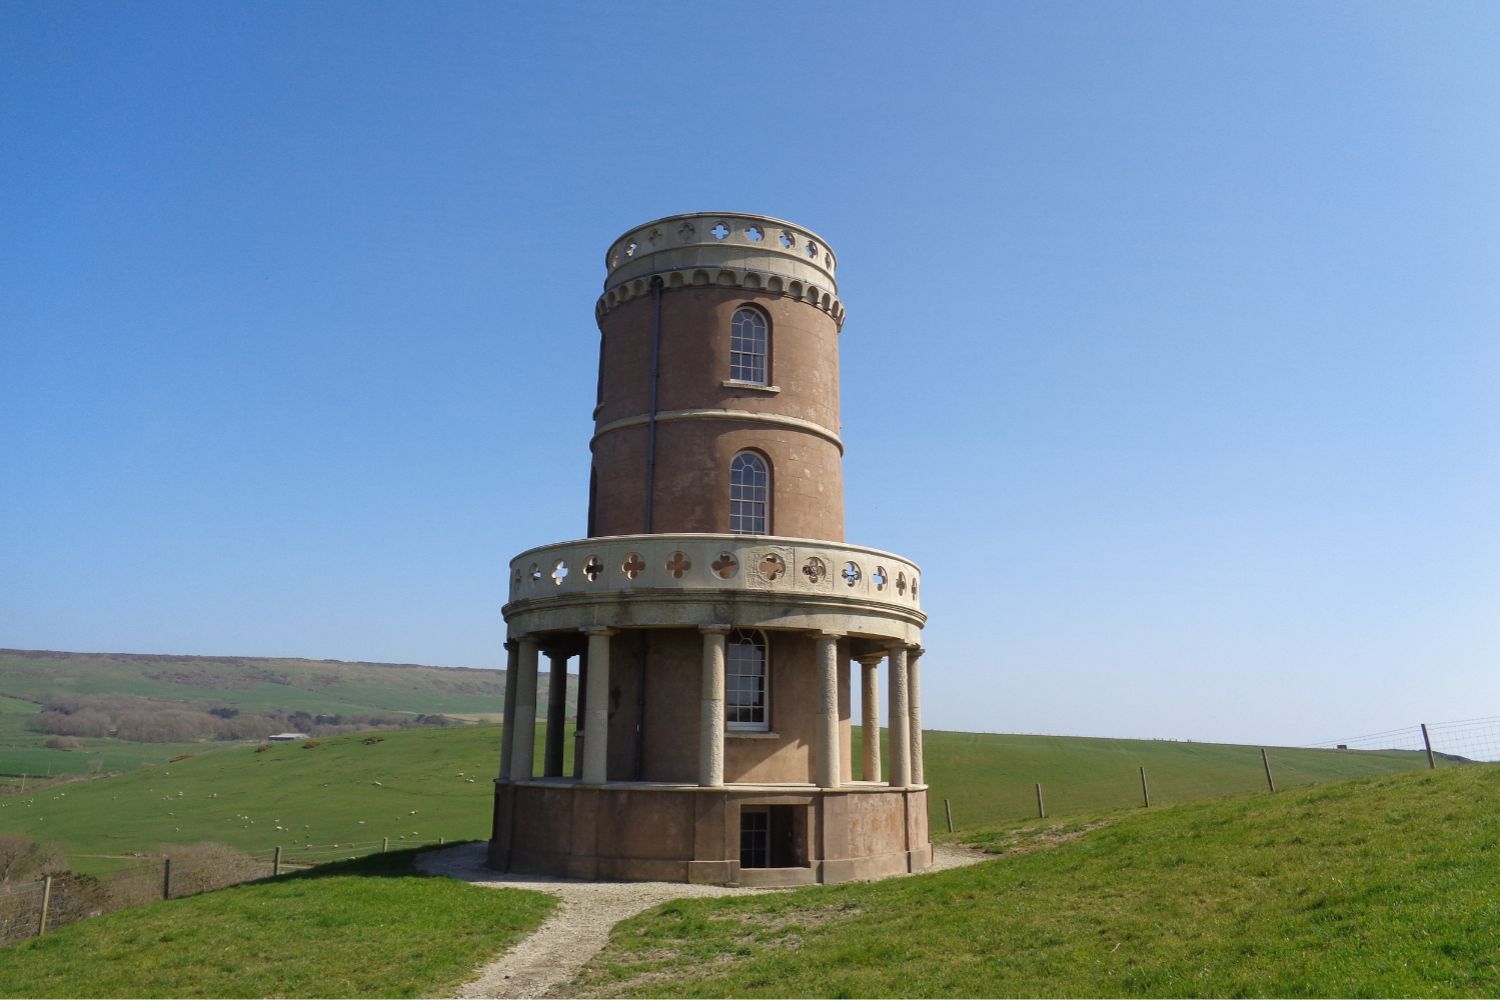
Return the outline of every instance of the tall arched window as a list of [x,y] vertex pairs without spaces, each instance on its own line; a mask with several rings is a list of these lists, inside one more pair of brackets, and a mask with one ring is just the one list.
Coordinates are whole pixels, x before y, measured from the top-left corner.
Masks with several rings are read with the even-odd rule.
[[730,633],[726,642],[726,722],[730,730],[769,730],[768,693],[769,668],[765,635],[758,631],[740,629]]
[[730,531],[735,534],[752,535],[768,534],[770,521],[770,474],[765,458],[754,452],[746,451],[736,455],[732,461],[730,473]]
[[765,316],[757,310],[749,308],[741,308],[734,313],[731,326],[730,380],[762,385],[768,385],[769,330]]

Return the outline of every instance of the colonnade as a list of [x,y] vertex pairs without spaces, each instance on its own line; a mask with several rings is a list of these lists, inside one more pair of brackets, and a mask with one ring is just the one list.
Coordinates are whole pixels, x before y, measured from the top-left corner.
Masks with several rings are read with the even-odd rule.
[[[862,671],[861,697],[863,744],[860,781],[881,781],[878,669],[883,659],[887,668],[889,786],[898,787],[924,784],[919,668],[922,647],[897,644],[886,649],[856,656]],[[507,675],[500,769],[501,780],[526,781],[533,777],[538,667],[543,648],[533,636],[522,636],[507,642]],[[580,663],[579,715],[582,753],[575,752],[575,775],[584,785],[607,783],[610,640],[616,631],[605,628],[584,629],[588,647]],[[725,684],[727,626],[702,626],[702,660],[698,784],[705,787],[723,787],[726,727]],[[817,694],[813,754],[813,784],[824,789],[841,786],[838,642],[843,632],[813,632],[816,643]],[[543,777],[562,777],[569,651],[549,647],[545,650],[550,662]]]

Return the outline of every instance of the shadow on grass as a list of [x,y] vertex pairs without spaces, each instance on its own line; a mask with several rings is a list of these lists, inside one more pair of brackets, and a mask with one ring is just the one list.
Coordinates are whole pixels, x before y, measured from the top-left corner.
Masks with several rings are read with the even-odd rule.
[[239,884],[254,885],[336,877],[357,877],[370,878],[447,877],[422,871],[416,868],[415,861],[419,856],[433,851],[480,842],[476,841],[453,841],[441,845],[431,844],[418,847],[399,849],[337,861],[331,861],[304,868],[284,871],[280,876],[269,876]]

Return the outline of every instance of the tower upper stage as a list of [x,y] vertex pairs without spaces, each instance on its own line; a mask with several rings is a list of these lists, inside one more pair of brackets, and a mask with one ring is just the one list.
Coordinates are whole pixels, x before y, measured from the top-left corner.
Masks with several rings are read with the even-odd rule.
[[844,309],[836,294],[836,256],[819,235],[781,219],[740,213],[691,213],[671,216],[633,228],[613,242],[606,254],[607,278],[596,311],[601,338],[592,454],[589,536],[663,533],[742,534],[842,541],[844,525],[838,343]]

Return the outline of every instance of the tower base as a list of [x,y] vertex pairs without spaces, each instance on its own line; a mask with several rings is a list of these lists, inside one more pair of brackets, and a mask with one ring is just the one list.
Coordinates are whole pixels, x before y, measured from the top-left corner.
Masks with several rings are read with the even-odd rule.
[[598,880],[651,881],[760,886],[791,886],[873,879],[923,870],[931,865],[925,787],[895,788],[882,784],[856,782],[830,790],[807,785],[731,785],[720,787],[650,783],[584,785],[569,779],[539,779],[528,782],[496,782],[494,828],[486,863],[495,870]]

